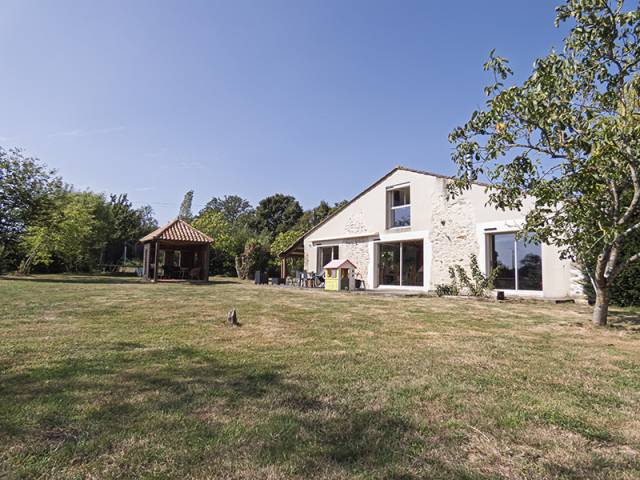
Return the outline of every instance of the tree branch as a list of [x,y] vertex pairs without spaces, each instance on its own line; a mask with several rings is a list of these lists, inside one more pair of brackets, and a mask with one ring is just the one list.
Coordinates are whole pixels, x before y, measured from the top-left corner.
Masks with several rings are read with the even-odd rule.
[[622,262],[618,265],[610,272],[609,279],[612,282],[617,276],[620,273],[632,263],[640,260],[640,253],[636,253]]
[[555,152],[553,150],[534,145],[529,142],[525,144],[521,143],[507,143],[506,146],[510,148],[518,148],[529,149],[549,156],[554,159],[562,159],[569,160],[570,158],[569,156]]
[[631,173],[631,177],[634,190],[634,194],[629,206],[622,217],[618,222],[619,225],[624,225],[631,217],[634,213],[640,201],[640,181],[637,170],[634,165],[630,162],[629,167]]
[[638,224],[633,225],[624,231],[620,234],[618,236],[616,239],[616,240],[620,240],[639,228],[640,228],[640,223],[636,223]]

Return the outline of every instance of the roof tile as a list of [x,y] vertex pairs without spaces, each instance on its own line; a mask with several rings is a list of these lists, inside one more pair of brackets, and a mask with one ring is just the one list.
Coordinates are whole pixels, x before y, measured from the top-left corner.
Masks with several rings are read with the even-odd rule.
[[142,238],[139,242],[146,242],[154,240],[181,241],[199,243],[209,243],[213,242],[213,239],[193,227],[186,222],[180,219],[176,219],[165,226],[159,228]]

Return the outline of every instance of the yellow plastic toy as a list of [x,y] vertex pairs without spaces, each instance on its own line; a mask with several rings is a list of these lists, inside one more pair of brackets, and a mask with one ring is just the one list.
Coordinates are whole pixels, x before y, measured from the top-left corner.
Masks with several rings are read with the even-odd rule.
[[348,260],[335,259],[324,266],[325,274],[325,290],[333,291],[346,290],[355,290],[355,279],[354,272],[357,267]]

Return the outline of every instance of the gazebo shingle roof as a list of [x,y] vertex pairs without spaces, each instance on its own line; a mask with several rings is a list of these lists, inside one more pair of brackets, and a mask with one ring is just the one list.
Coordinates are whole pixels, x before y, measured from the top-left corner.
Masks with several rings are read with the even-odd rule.
[[141,239],[140,242],[146,242],[156,240],[178,241],[198,243],[212,243],[213,239],[193,227],[186,222],[180,219],[176,219],[168,224],[155,230]]

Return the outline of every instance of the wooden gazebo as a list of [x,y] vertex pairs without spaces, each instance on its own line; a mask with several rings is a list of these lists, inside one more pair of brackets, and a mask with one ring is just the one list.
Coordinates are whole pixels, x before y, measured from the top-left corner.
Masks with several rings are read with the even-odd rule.
[[214,240],[179,218],[175,220],[143,237],[140,241],[144,246],[143,275],[145,279],[153,281],[172,280],[183,280],[208,281],[209,265],[209,246]]

